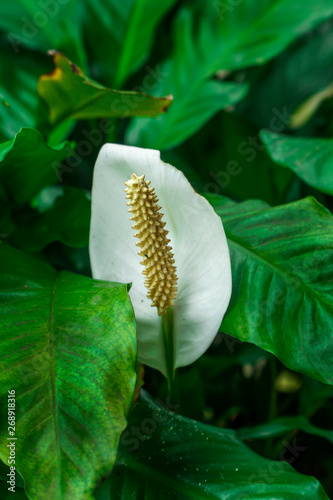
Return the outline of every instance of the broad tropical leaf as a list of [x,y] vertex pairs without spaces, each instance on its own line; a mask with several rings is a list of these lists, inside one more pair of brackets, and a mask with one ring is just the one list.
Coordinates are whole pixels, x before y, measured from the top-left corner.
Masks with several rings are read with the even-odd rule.
[[172,102],[172,96],[157,98],[144,93],[127,91],[122,92],[106,88],[88,78],[79,67],[70,61],[61,53],[54,51],[48,51],[53,58],[56,68],[50,73],[41,76],[38,85],[38,91],[40,95],[47,103],[49,107],[49,120],[53,125],[67,118],[76,119],[139,116],[150,116],[154,117],[166,111]]
[[134,120],[128,132],[128,141],[132,144],[151,148],[166,149],[178,145],[197,130],[218,111],[234,104],[245,96],[245,87],[237,88],[236,84],[219,82],[209,79],[217,73],[218,78],[223,78],[231,71],[264,63],[282,51],[293,40],[333,14],[333,6],[330,0],[321,0],[314,9],[312,0],[304,0],[301,10],[296,0],[266,0],[259,2],[255,0],[243,0],[241,5],[232,6],[224,2],[211,2],[197,1],[191,8],[185,7],[181,11],[175,25],[175,49],[170,59],[163,64],[161,73],[163,77],[159,86],[155,90],[156,94],[172,93],[175,98],[175,104],[168,115],[159,118],[153,126],[151,120]]
[[277,207],[271,208],[264,202],[252,200],[237,204],[221,196],[208,195],[207,197],[217,212],[222,218],[229,245],[232,266],[233,290],[231,301],[222,325],[222,331],[244,341],[251,342],[276,355],[286,366],[325,383],[333,383],[332,363],[333,359],[333,344],[332,340],[333,320],[332,283],[333,261],[333,218],[331,213],[312,198]]
[[[207,41],[214,50],[215,58],[213,68],[233,70],[264,63],[283,51],[292,41],[313,28],[319,23],[333,16],[333,6],[330,0],[319,0],[314,9],[311,0],[304,0],[301,9],[297,0],[266,0],[259,2],[255,0],[244,0],[241,5],[232,8],[224,2],[216,2],[211,5],[203,1],[206,15],[204,21],[206,25],[201,34],[203,44],[204,36],[208,37]],[[208,30],[208,21],[214,29]]]
[[[7,403],[9,391],[15,391],[16,406],[15,410],[16,424],[14,431],[16,451],[16,468],[24,478],[27,495],[31,500],[90,499],[97,481],[112,469],[116,456],[119,438],[126,425],[126,419],[131,403],[136,379],[135,368],[136,343],[134,314],[127,292],[127,285],[93,280],[67,272],[57,272],[43,261],[1,244],[0,249],[1,285],[1,392],[1,422],[7,419]],[[0,456],[4,464],[8,462],[8,430],[6,425],[0,429]]]
[[298,499],[300,490],[303,498],[308,500],[327,499],[325,492],[316,479],[301,475],[285,462],[274,462],[261,457],[245,446],[232,430],[215,428],[177,415],[165,410],[155,402],[143,391],[137,407],[131,416],[128,427],[122,437],[117,460],[118,465],[114,470],[110,479],[97,491],[96,498],[100,500],[115,500],[119,498],[138,500],[149,498],[163,500],[189,500],[194,499],[221,500],[248,499],[277,500]]
[[[127,135],[127,141],[131,144],[163,150],[176,146],[192,135],[207,121],[220,110],[232,106],[245,96],[247,89],[246,85],[230,82],[224,82],[211,79],[212,73],[207,66],[212,60],[211,45],[196,47],[197,43],[194,30],[195,20],[190,11],[185,8],[177,19],[175,30],[176,37],[173,57],[160,66],[159,71],[160,84],[153,91],[156,96],[161,92],[173,93],[175,103],[165,116],[156,118],[153,123],[149,118],[134,120],[129,128]],[[201,56],[198,60],[198,51]]]

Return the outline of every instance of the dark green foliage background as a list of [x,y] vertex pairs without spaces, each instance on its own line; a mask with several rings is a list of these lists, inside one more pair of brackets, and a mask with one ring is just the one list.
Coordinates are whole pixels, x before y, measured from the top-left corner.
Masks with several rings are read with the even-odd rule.
[[[14,0],[0,4],[0,223],[2,312],[1,327],[2,347],[12,330],[7,324],[9,284],[35,283],[38,261],[48,276],[66,270],[75,281],[77,289],[92,298],[85,305],[86,318],[92,316],[96,287],[103,286],[103,299],[99,306],[104,330],[111,336],[114,327],[106,320],[108,289],[120,294],[114,306],[125,314],[121,328],[131,325],[127,349],[133,349],[134,325],[126,290],[91,280],[88,248],[93,167],[99,150],[106,141],[160,149],[163,159],[181,169],[197,191],[205,196],[222,219],[229,243],[233,275],[233,293],[230,306],[215,341],[203,357],[179,373],[181,403],[174,417],[158,406],[167,402],[167,386],[161,374],[147,368],[145,378],[147,391],[130,417],[128,429],[139,428],[147,417],[157,424],[155,431],[142,430],[136,450],[121,439],[117,465],[110,477],[109,471],[120,433],[115,422],[102,421],[106,429],[117,429],[105,471],[98,460],[85,463],[91,490],[106,477],[94,494],[96,499],[192,499],[299,498],[300,489],[309,499],[333,497],[332,455],[333,381],[333,138],[333,89],[333,5],[331,0],[264,0],[206,1],[102,0],[34,1]],[[123,375],[126,397],[119,419],[123,426],[132,395],[134,376],[134,353]],[[54,72],[56,61],[46,54],[50,50],[62,51],[64,72]],[[50,499],[70,498],[65,486],[48,493]],[[274,475],[271,460],[287,460]],[[83,495],[87,484],[75,484],[72,493]],[[15,498],[26,498],[20,480]],[[77,319],[64,318],[65,328],[72,327]],[[29,462],[17,468],[29,476]],[[0,348],[2,371],[7,352]],[[5,465],[1,465],[1,478],[8,474]],[[181,464],[181,455],[193,469]],[[10,495],[2,480],[3,495]],[[95,432],[98,419],[91,424]],[[306,118],[297,125],[300,115]]]

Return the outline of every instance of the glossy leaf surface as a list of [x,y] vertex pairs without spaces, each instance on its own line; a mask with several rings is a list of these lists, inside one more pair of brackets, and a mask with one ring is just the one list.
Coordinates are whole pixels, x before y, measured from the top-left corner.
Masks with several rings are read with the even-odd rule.
[[[314,10],[312,0],[305,0],[300,10],[298,3],[292,3],[288,0],[265,0],[261,2],[254,0],[243,0],[241,4],[233,5],[223,2],[198,2],[191,8],[186,7],[182,9],[175,24],[175,47],[171,58],[161,66],[163,78],[154,91],[160,94],[171,93],[175,96],[175,104],[169,114],[156,120],[155,128],[150,120],[134,120],[128,133],[128,142],[134,145],[162,149],[167,149],[179,144],[196,131],[218,111],[234,104],[245,96],[246,87],[229,82],[219,82],[218,78],[223,80],[232,71],[264,63],[282,51],[296,38],[333,14],[333,6],[329,0],[321,0]],[[217,79],[210,79],[215,75]]]
[[47,103],[49,107],[49,120],[53,125],[67,118],[75,119],[104,118],[136,116],[156,116],[164,112],[172,104],[172,96],[158,98],[139,92],[126,91],[122,92],[106,88],[88,78],[79,67],[70,61],[61,53],[54,51],[50,51],[56,67],[51,73],[41,76],[38,85],[38,91],[40,95]]
[[131,416],[128,427],[122,437],[117,461],[118,465],[114,470],[111,478],[96,495],[97,500],[112,500],[120,498],[174,500],[206,499],[211,500],[260,499],[272,500],[298,499],[300,490],[305,500],[328,499],[320,484],[313,478],[301,475],[285,462],[274,462],[261,457],[245,446],[232,430],[215,428],[171,413],[155,403],[147,394],[142,393],[138,406]]
[[[127,292],[127,285],[98,281],[67,272],[57,272],[45,263],[1,243],[0,247],[1,285],[1,422],[6,421],[8,391],[15,391],[16,407],[16,425],[14,430],[16,449],[16,468],[24,478],[28,497],[35,500],[80,498],[90,499],[97,482],[102,476],[110,472],[115,461],[120,434],[124,429],[133,394],[136,376],[135,371],[136,343],[134,314]],[[7,464],[9,449],[7,424],[0,431],[0,457]]]
[[233,291],[230,305],[222,325],[222,331],[247,342],[251,342],[274,354],[288,367],[326,383],[333,383],[332,372],[333,351],[332,346],[333,305],[332,296],[333,244],[333,217],[327,210],[311,197],[294,203],[272,208],[263,202],[252,200],[238,204],[221,196],[208,196],[209,200],[222,219],[227,237],[231,256],[233,283]]

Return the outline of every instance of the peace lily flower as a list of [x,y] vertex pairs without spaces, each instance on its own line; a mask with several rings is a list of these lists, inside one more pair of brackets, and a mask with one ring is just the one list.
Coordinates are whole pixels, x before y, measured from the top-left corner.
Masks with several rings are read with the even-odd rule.
[[202,355],[215,337],[229,303],[231,292],[231,270],[228,247],[221,220],[207,201],[195,192],[183,174],[172,166],[161,161],[159,151],[106,143],[101,149],[95,167],[92,194],[92,212],[90,236],[90,255],[93,277],[104,280],[133,283],[130,292],[137,322],[138,348],[138,359],[143,363],[159,370],[166,375],[168,371],[165,338],[165,334],[172,334],[171,345],[174,368],[190,364]]

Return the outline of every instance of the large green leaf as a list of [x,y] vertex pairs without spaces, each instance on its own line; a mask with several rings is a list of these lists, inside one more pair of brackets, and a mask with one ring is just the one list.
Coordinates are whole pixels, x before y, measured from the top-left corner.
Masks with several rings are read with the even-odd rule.
[[[302,34],[307,32],[323,20],[330,18],[333,14],[333,6],[330,0],[319,0],[316,4],[315,9],[312,0],[304,0],[301,9],[297,0],[264,0],[260,2],[253,0],[244,0],[241,5],[232,8],[223,2],[213,2],[213,8],[207,3],[201,0],[205,8],[206,17],[202,22],[206,24],[201,33],[201,42],[206,41],[212,48],[215,56],[213,68],[233,70],[264,63],[284,50],[291,42]],[[207,29],[210,22],[211,29]]]
[[64,189],[59,186],[60,190],[60,194],[49,209],[40,213],[36,210],[27,211],[25,207],[23,213],[18,215],[16,210],[14,221],[18,226],[16,231],[11,235],[9,240],[11,244],[20,249],[30,252],[36,252],[41,250],[51,242],[58,241],[70,246],[79,247],[88,246],[91,205],[90,200],[84,191],[66,186]]
[[222,325],[223,331],[243,341],[251,342],[274,354],[289,368],[306,374],[325,383],[333,383],[332,365],[333,361],[333,344],[332,340],[333,322],[332,282],[333,260],[333,218],[330,212],[312,198],[272,208],[263,202],[252,200],[238,204],[221,196],[206,196],[222,219],[228,240],[231,257],[233,281],[233,291],[231,301]]
[[[15,431],[16,461],[15,466],[24,479],[28,497],[32,500],[89,499],[98,480],[110,471],[116,458],[119,437],[126,425],[126,417],[130,406],[135,384],[136,335],[133,309],[127,293],[127,285],[93,280],[67,272],[57,272],[46,263],[1,244],[0,249],[1,287],[1,422],[6,421],[8,391],[15,391],[16,403],[16,426]],[[8,425],[2,425],[0,432],[0,456],[5,464],[8,460]]]
[[[85,5],[85,28],[88,50],[91,55],[115,88],[120,88],[129,76],[135,72],[148,58],[154,38],[156,28],[159,22],[166,13],[177,1],[173,0],[166,0],[159,2],[152,0],[125,0],[121,3],[116,0],[86,0]],[[149,85],[157,84],[155,83],[153,71],[149,78]]]
[[45,54],[50,47],[65,52],[71,57],[82,65],[85,61],[85,57],[82,40],[82,22],[81,8],[79,0],[48,0],[15,0],[6,4],[0,3],[0,28],[6,32],[6,39],[10,43],[12,54],[17,54],[24,48],[29,48],[42,51]]
[[97,492],[96,499],[101,500],[117,499],[121,498],[137,500],[142,499],[177,500],[203,499],[212,500],[250,499],[284,500],[299,499],[300,490],[304,499],[327,499],[325,492],[315,478],[304,476],[294,471],[290,465],[284,462],[273,462],[259,456],[244,445],[232,430],[215,428],[171,413],[155,403],[143,392],[136,409],[131,416],[128,427],[122,437],[117,461],[118,465],[114,470],[111,477]]
[[[173,94],[175,102],[168,113],[155,119],[142,119],[134,120],[129,128],[127,135],[127,141],[132,144],[164,150],[178,145],[197,131],[207,121],[220,110],[231,106],[243,98],[246,93],[247,87],[237,83],[220,81],[211,79],[212,73],[207,66],[212,60],[211,46],[204,44],[198,48],[195,33],[195,20],[191,12],[185,8],[181,13],[176,22],[175,31],[176,36],[174,53],[172,58],[159,67],[156,77],[159,83],[153,91],[157,96],[161,91]],[[198,59],[198,51],[201,57]]]
[[[170,60],[162,66],[161,82],[155,91],[161,95],[166,92],[175,95],[175,104],[169,114],[156,120],[157,126],[153,126],[150,120],[134,120],[128,134],[128,141],[133,144],[164,149],[180,143],[201,126],[217,111],[240,100],[244,93],[238,89],[237,99],[235,95],[236,89],[222,87],[229,84],[218,83],[223,86],[217,91],[218,82],[207,80],[217,72],[219,78],[225,76],[226,72],[263,63],[279,53],[293,40],[310,29],[321,21],[333,15],[333,6],[330,0],[320,0],[314,9],[312,0],[305,0],[300,10],[297,0],[266,0],[259,2],[255,0],[243,0],[240,5],[232,6],[224,2],[207,2],[200,0],[190,9],[185,7],[181,12],[175,27],[176,38],[174,52]],[[171,131],[180,120],[184,129],[190,128],[189,134],[182,133],[178,140],[175,134],[170,137]]]
[[49,118],[51,123],[57,123],[67,118],[76,119],[120,117],[135,116],[156,116],[166,111],[172,102],[172,96],[157,98],[144,93],[127,91],[122,92],[106,88],[91,80],[74,64],[61,53],[54,51],[50,51],[56,67],[54,71],[42,76],[38,83],[38,91],[41,97],[45,99],[49,107]]
[[290,137],[262,130],[260,136],[266,147],[269,154],[274,161],[281,166],[288,167],[306,183],[322,192],[333,196],[333,139],[309,138]]
[[26,128],[22,128],[13,139],[1,144],[0,145],[0,179],[8,196],[13,199],[16,203],[23,203],[28,201],[40,191],[44,187],[55,182],[59,181],[59,167],[64,159],[71,154],[73,144],[66,141],[56,147],[52,148],[48,146],[40,132],[34,129]]

